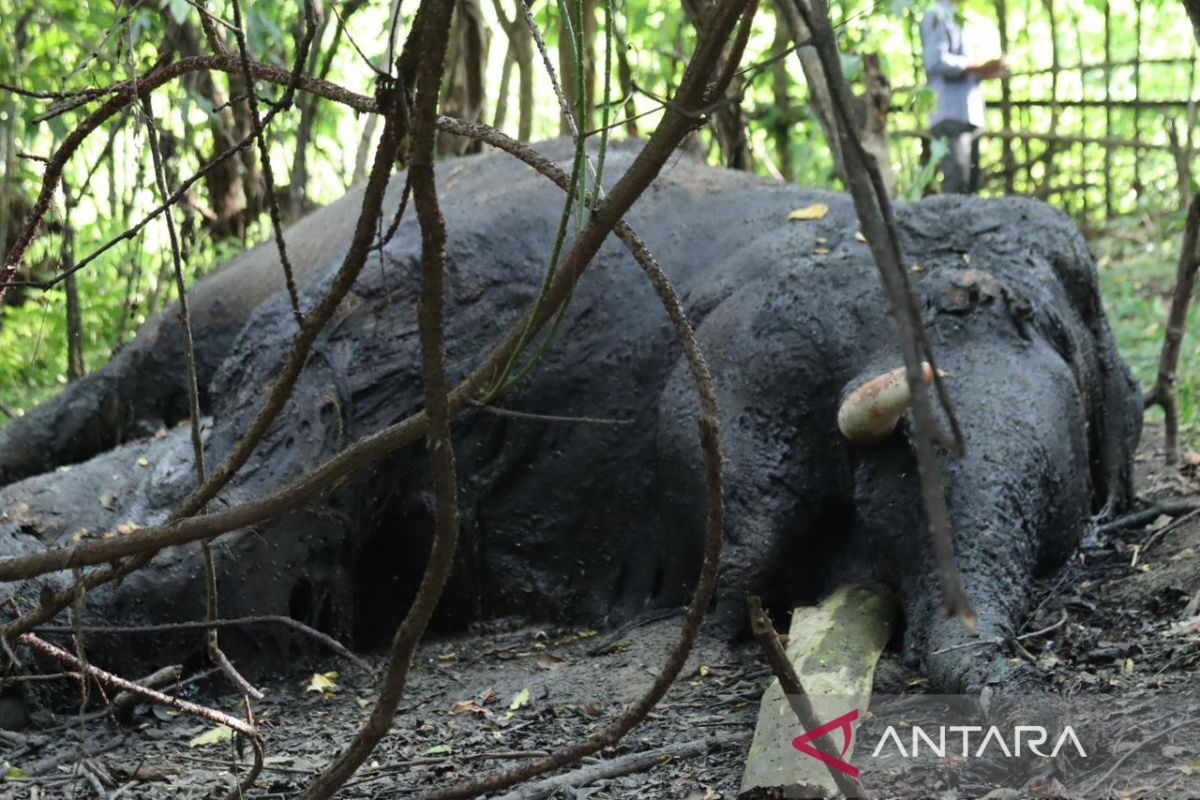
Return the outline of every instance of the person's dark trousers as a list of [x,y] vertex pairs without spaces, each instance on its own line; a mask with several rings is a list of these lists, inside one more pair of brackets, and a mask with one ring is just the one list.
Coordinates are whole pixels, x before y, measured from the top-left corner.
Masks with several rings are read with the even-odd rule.
[[934,125],[931,132],[934,140],[946,139],[949,149],[942,163],[943,180],[941,185],[942,193],[973,194],[978,190],[980,179],[979,156],[979,139],[977,127],[965,122],[954,120],[944,120]]

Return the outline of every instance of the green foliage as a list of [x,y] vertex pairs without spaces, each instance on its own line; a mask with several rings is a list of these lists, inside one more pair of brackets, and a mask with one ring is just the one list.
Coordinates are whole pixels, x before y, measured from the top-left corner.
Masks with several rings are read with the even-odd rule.
[[[184,25],[205,53],[196,6],[188,0],[142,5],[0,0],[0,81],[42,92],[104,86],[143,72],[160,57],[160,50]],[[1044,98],[1055,83],[1060,97],[1099,102],[1106,96],[1102,72],[1048,72],[1055,43],[1061,65],[1131,60],[1140,49],[1144,59],[1187,57],[1195,50],[1178,0],[1055,3],[1057,35],[1052,41],[1046,2],[1008,0],[1009,50],[1016,72],[1010,83],[1014,100]],[[647,0],[595,0],[595,101],[614,138],[652,130],[697,41],[683,4]],[[795,183],[838,188],[832,158],[811,105],[799,61],[782,49],[772,6],[759,8],[739,78],[753,169]],[[877,53],[893,87],[891,154],[903,198],[919,198],[933,181],[940,144],[923,160],[919,139],[904,134],[924,129],[935,98],[924,86],[916,26],[932,0],[846,0],[832,8],[847,74],[861,92],[862,54]],[[1090,224],[1104,214],[1105,168],[1117,214],[1159,213],[1177,202],[1175,162],[1166,150],[1145,151],[1136,162],[1128,148],[1106,154],[1102,145],[1064,145],[1047,171],[1045,143],[1014,142],[1012,160],[1033,163],[1013,180],[1017,193],[1038,194]],[[91,135],[66,167],[67,182],[80,197],[70,213],[76,261],[127,229],[156,204],[144,122],[125,112]],[[175,296],[161,218],[130,241],[122,242],[78,273],[86,364],[93,370]],[[26,410],[66,381],[65,286],[27,290],[4,307],[0,325],[0,401]],[[1121,343],[1144,379],[1156,356],[1163,296],[1169,288],[1176,235],[1168,228],[1135,248],[1117,222],[1105,238],[1105,294],[1116,315]],[[53,101],[2,93],[0,105],[0,248],[11,238],[40,187],[42,165],[19,154],[48,155],[97,104],[49,115]],[[165,132],[170,185],[177,186],[218,151],[219,119],[239,92],[237,81],[216,73],[220,104],[202,92],[198,78],[178,79],[154,93],[156,124]],[[336,6],[348,18],[344,36],[330,7],[307,70],[315,73],[331,52],[327,79],[368,94],[375,78],[364,57],[381,66],[388,48],[389,3]],[[355,179],[355,164],[371,146],[369,121],[333,103],[316,104],[306,155],[305,201],[321,203],[339,196]],[[1021,107],[1013,110],[1012,128],[1035,131],[1056,129],[1088,136],[1166,142],[1166,121],[1186,122],[1186,110]],[[262,215],[250,215],[242,232],[206,225],[203,212],[216,204],[202,181],[177,216],[187,238],[189,282],[271,232]],[[298,4],[280,0],[242,1],[250,52],[269,64],[289,68],[302,27]],[[1141,99],[1185,100],[1196,96],[1194,68],[1188,64],[1146,62],[1136,70]],[[48,279],[62,271],[63,196],[58,192],[41,238],[25,259],[34,279]],[[282,197],[296,163],[301,112],[296,108],[278,115],[269,133],[270,156]],[[479,4],[490,31],[482,120],[493,120],[506,44],[491,1]],[[558,105],[535,52],[533,139],[560,135]],[[532,7],[556,58],[563,14],[558,0],[537,0]],[[968,22],[998,46],[994,3],[972,0],[965,4]],[[1108,94],[1119,100],[1134,99],[1133,66],[1113,70]],[[723,155],[709,125],[688,145],[717,163]],[[995,139],[983,142],[984,169],[994,171],[1002,162],[1005,147]],[[511,81],[505,131],[517,134],[517,81]],[[999,85],[989,84],[989,128],[1000,128]],[[580,175],[575,224],[586,217],[586,180]],[[279,99],[282,89],[260,83],[256,90],[265,103]],[[231,18],[229,0],[215,0],[205,5],[223,19]],[[1185,382],[1187,422],[1193,422],[1192,388]],[[513,0],[499,0],[508,16],[518,10]],[[1004,182],[995,174],[987,191],[999,192]],[[613,56],[604,47],[611,17]],[[634,86],[618,76],[626,63]],[[1111,34],[1105,48],[1105,14]]]
[[[949,146],[945,138],[940,138],[931,141],[929,158],[924,163],[920,163],[911,179],[901,176],[899,191],[904,199],[911,201],[919,200],[923,196],[933,183],[936,177],[941,161],[949,151]],[[910,169],[905,172],[911,173],[914,171]]]

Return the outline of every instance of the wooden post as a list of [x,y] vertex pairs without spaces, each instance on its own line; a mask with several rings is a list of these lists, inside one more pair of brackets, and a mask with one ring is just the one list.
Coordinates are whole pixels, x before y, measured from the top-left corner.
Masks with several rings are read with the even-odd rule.
[[[1003,143],[1003,159],[1005,192],[1012,195],[1015,190],[1015,158],[1012,140],[1005,139]],[[1001,112],[1004,130],[1012,130],[1011,89],[1010,78],[1006,76],[1001,79]],[[996,9],[1001,52],[1008,53],[1009,43],[1007,20],[1007,7],[1006,0],[996,0]]]
[[[1106,3],[1104,7],[1104,58],[1105,62],[1104,73],[1105,127],[1105,137],[1111,140],[1114,136],[1111,101],[1111,64],[1112,60],[1111,35],[1111,12],[1110,5]],[[1106,145],[1104,152],[1104,175],[1105,219],[1113,217],[1113,190],[1111,177],[1113,150],[1112,145]]]
[[[1048,17],[1051,40],[1051,97],[1049,130],[1057,131],[1060,112],[1058,97],[1059,75],[1061,70],[1057,18],[1055,7],[1055,0],[1042,0]],[[1044,152],[1045,160],[1042,184],[1035,194],[1041,199],[1048,197],[1052,188],[1051,184],[1056,170],[1055,156],[1058,152],[1054,140],[1047,140]]]
[[[1026,139],[1022,141],[1023,151],[1023,161],[1026,172],[1026,183],[1024,191],[1028,193],[1032,190],[1033,183],[1032,166],[1032,148],[1030,140]],[[1028,22],[1032,17],[1032,0],[1025,0],[1024,7],[1024,19],[1027,23],[1020,31],[1027,52],[1029,49],[1030,40],[1028,30]],[[1031,107],[1025,107],[1022,111],[1022,130],[1030,130],[1032,111]],[[1026,93],[1028,94],[1031,83],[1027,78],[1026,83]]]
[[[1142,0],[1136,0],[1135,5],[1136,18],[1135,29],[1135,56],[1133,66],[1134,99],[1141,99],[1140,91],[1141,85],[1140,79],[1141,69],[1142,22],[1143,18],[1142,9]],[[1141,175],[1141,160],[1140,153],[1134,152],[1133,188],[1135,193],[1140,198],[1143,190]],[[1141,117],[1140,110],[1136,105],[1133,111],[1134,119],[1134,140],[1141,140]]]
[[[1091,199],[1088,192],[1092,182],[1087,178],[1092,171],[1089,167],[1091,163],[1088,157],[1088,145],[1085,140],[1088,135],[1088,126],[1087,83],[1082,80],[1084,74],[1080,73],[1080,81],[1079,130],[1081,139],[1078,150],[1078,166],[1077,171],[1084,185],[1079,194],[1081,205],[1081,218],[1085,228],[1090,225],[1091,207]],[[1072,27],[1075,35],[1078,65],[1086,63],[1082,36],[1080,32],[1080,19],[1072,13],[1074,18]]]
[[[780,59],[771,67],[772,89],[776,116],[772,125],[772,135],[775,141],[777,167],[783,180],[790,183],[793,178],[793,170],[791,150],[791,130],[794,123],[788,90],[791,82],[788,75],[786,59]],[[783,52],[791,42],[788,27],[777,12],[775,22],[775,36],[771,52]]]

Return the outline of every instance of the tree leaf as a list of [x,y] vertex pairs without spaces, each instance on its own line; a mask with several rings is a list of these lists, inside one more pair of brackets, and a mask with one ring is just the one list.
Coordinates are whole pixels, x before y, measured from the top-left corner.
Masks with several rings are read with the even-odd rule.
[[337,670],[324,673],[314,673],[311,678],[305,689],[305,693],[318,692],[328,697],[335,693],[341,691],[341,687],[336,682],[339,677]]
[[810,205],[797,209],[788,214],[787,220],[818,220],[823,218],[827,215],[829,208],[825,203],[815,203]]
[[528,705],[530,700],[530,691],[528,687],[525,687],[515,695],[509,705],[509,711],[515,711]]
[[234,734],[232,729],[224,725],[219,725],[189,740],[188,747],[201,747],[231,740]]

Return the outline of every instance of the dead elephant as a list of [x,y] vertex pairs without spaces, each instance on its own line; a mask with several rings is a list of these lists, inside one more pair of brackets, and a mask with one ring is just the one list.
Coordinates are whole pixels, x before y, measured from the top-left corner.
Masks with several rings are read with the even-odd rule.
[[[671,275],[713,367],[721,405],[727,488],[727,537],[717,617],[737,627],[746,591],[761,592],[774,609],[814,600],[838,584],[873,576],[897,588],[906,602],[905,644],[944,690],[976,687],[992,675],[992,657],[975,648],[928,655],[964,640],[959,624],[941,619],[907,422],[875,444],[852,444],[837,429],[838,408],[852,388],[901,364],[879,279],[848,199],[681,160],[667,168],[628,217]],[[608,623],[687,601],[700,561],[702,492],[694,396],[678,345],[658,301],[628,254],[613,241],[588,269],[548,355],[524,381],[497,401],[524,419],[473,410],[455,422],[464,538],[438,615],[443,627],[506,614]],[[959,561],[985,636],[1011,630],[1025,610],[1034,577],[1059,565],[1098,516],[1122,510],[1131,500],[1131,456],[1140,432],[1140,393],[1115,348],[1097,292],[1094,262],[1071,223],[1043,204],[1017,199],[934,198],[897,207],[903,248],[965,434],[966,455],[941,457]],[[431,536],[431,500],[421,451],[399,451],[345,478],[316,501],[216,543],[223,616],[287,613],[364,647],[390,634],[413,595]],[[232,506],[292,482],[351,442],[418,411],[422,400],[415,318],[420,238],[412,218],[368,264],[337,317],[320,336],[287,408],[217,504]],[[462,378],[533,300],[546,265],[563,199],[557,188],[506,155],[445,161],[437,172],[449,231],[447,321],[451,379]],[[178,427],[159,437],[129,441],[83,463],[11,484],[0,495],[6,556],[162,520],[194,485],[187,429]],[[296,330],[286,297],[277,292],[248,313],[208,388],[206,443],[210,464],[227,453],[253,415]],[[199,548],[192,544],[163,552],[150,568],[88,596],[89,617],[109,623],[202,618]],[[121,648],[106,636],[91,644],[92,658],[132,670],[133,653],[202,652],[201,636],[162,636],[156,647]],[[245,663],[270,664],[289,643],[266,632],[229,633],[223,641]],[[302,300],[310,308],[338,265],[341,244],[308,273]],[[344,229],[358,203],[344,200],[321,213]],[[819,202],[829,208],[821,218],[789,223],[789,211]],[[178,393],[183,383],[165,369],[139,377]],[[537,415],[618,419],[617,425],[540,419]],[[112,377],[97,376],[91,390],[111,400]],[[613,153],[614,173],[631,161],[630,149]],[[23,588],[34,599],[41,581],[66,581],[58,575],[29,582]]]

